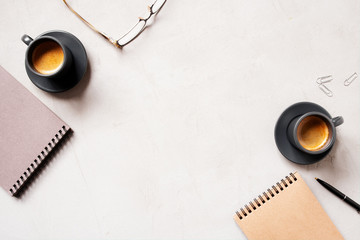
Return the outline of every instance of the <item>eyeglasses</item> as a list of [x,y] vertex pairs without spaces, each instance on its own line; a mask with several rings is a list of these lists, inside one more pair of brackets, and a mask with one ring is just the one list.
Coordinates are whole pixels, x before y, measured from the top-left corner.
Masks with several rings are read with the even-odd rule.
[[68,4],[66,0],[62,0],[68,8],[79,18],[88,26],[93,30],[98,33],[114,45],[119,48],[121,48],[125,46],[131,42],[141,34],[145,29],[148,25],[148,21],[152,16],[157,14],[162,8],[167,0],[155,0],[155,2],[150,6],[148,6],[148,11],[146,17],[139,17],[139,19],[135,26],[130,29],[127,33],[117,40],[115,40],[111,37],[103,32],[102,32],[98,30],[91,24],[80,15]]

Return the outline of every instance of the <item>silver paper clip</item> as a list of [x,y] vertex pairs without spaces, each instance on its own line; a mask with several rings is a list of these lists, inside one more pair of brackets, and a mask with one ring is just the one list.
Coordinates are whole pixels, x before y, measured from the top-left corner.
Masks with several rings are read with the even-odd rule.
[[332,91],[324,85],[322,84],[320,84],[319,87],[328,97],[332,97],[333,95]]
[[315,81],[319,84],[321,84],[329,82],[333,80],[332,75],[329,75],[327,76],[320,77]]
[[344,81],[344,85],[347,86],[349,86],[358,76],[356,72],[355,73],[351,75],[351,76]]

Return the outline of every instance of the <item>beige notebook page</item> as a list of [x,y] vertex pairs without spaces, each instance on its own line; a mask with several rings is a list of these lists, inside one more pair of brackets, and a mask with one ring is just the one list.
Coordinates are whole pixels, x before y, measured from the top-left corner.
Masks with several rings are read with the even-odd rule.
[[[324,239],[328,240],[337,239],[344,239],[339,232],[305,182],[301,177],[299,173],[295,173],[296,181],[290,176],[288,177],[294,182],[290,184],[288,179],[284,179],[288,186],[287,188],[282,181],[279,183],[283,188],[282,192],[278,186],[279,193],[277,194],[271,189],[274,194],[274,198],[268,193],[270,200],[266,200],[265,196],[261,195],[264,199],[266,203],[262,203],[260,198],[255,198],[262,206],[255,205],[256,209],[255,211],[249,204],[248,208],[253,211],[250,213],[244,207],[245,217],[243,211],[239,211],[239,213],[233,217],[249,240],[290,240],[306,240],[315,239],[319,240]],[[240,220],[239,216],[243,217]]]

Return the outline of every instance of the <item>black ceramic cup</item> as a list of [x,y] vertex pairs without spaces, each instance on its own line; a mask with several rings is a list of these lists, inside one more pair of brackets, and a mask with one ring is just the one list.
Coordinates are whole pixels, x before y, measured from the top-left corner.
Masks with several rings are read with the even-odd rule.
[[[25,59],[25,63],[29,70],[34,74],[38,76],[52,79],[53,78],[60,78],[66,75],[70,69],[73,61],[71,51],[63,44],[61,40],[51,36],[41,36],[33,39],[29,36],[25,34],[21,39],[28,47],[26,51]],[[43,45],[40,45],[46,42],[52,42],[56,46],[60,46],[63,54],[63,59],[60,65],[56,69],[55,71],[48,73],[42,73],[37,70],[36,69],[33,62],[33,58],[34,50],[38,47]]]
[[322,113],[318,112],[309,112],[293,119],[288,126],[287,133],[288,138],[291,144],[300,150],[306,153],[314,155],[315,154],[320,154],[325,152],[331,148],[335,142],[336,138],[336,127],[340,125],[344,122],[343,118],[341,116],[335,117],[331,119]]

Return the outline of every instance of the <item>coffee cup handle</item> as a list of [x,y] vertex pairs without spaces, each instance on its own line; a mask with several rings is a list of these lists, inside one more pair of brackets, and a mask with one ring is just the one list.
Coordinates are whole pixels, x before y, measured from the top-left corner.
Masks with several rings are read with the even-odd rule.
[[21,40],[27,45],[29,45],[33,40],[31,37],[25,34],[21,37]]
[[336,117],[335,117],[331,119],[333,124],[334,124],[335,128],[336,127],[344,123],[344,121],[343,117],[339,116],[338,116]]

